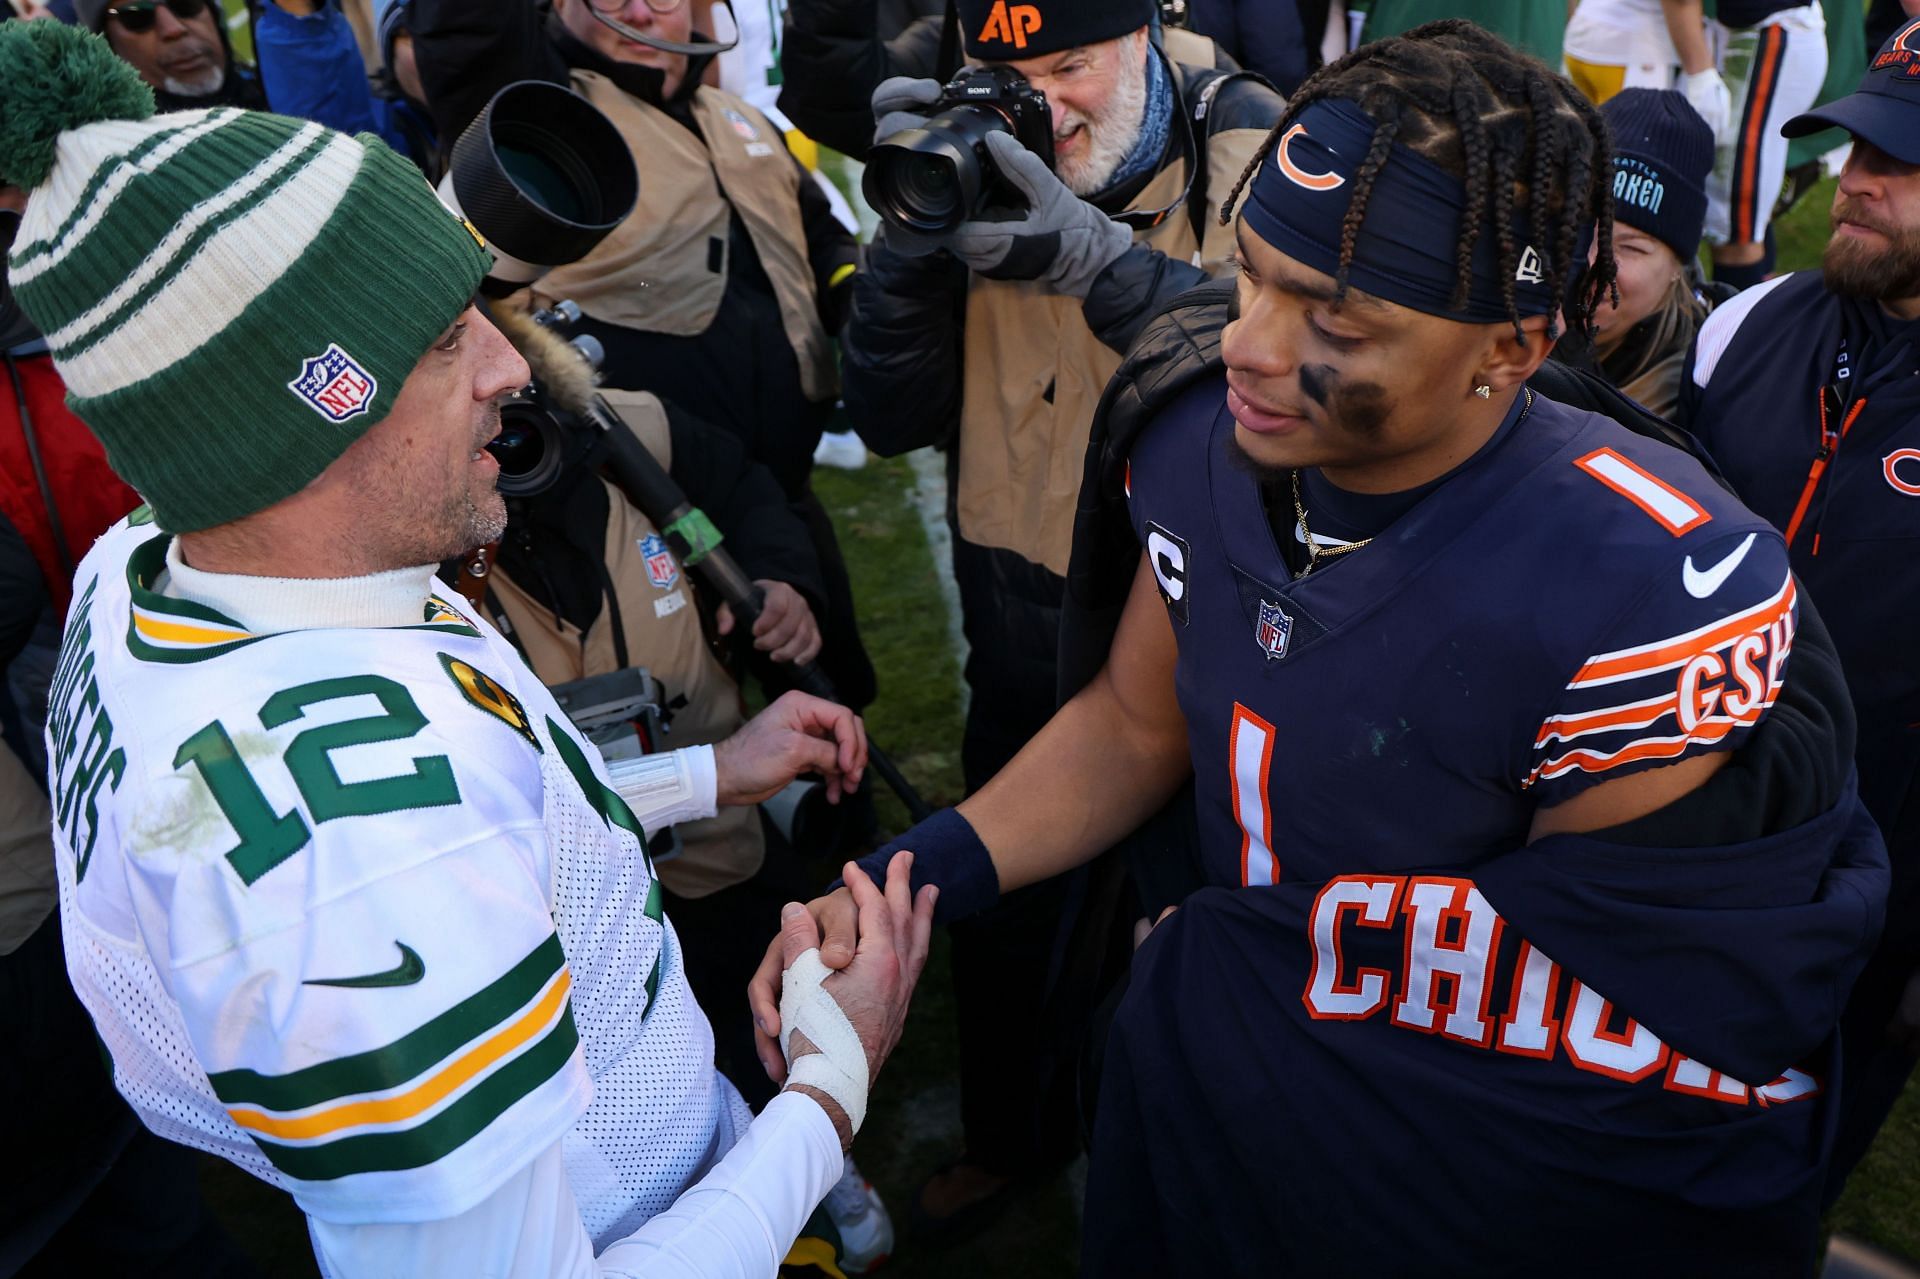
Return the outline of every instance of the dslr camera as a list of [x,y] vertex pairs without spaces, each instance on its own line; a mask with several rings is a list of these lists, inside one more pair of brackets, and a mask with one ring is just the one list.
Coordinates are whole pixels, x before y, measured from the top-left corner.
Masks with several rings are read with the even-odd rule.
[[1054,161],[1052,121],[1047,97],[1010,66],[967,67],[947,83],[924,125],[902,131],[876,143],[870,153],[862,185],[865,198],[884,220],[903,230],[927,234],[946,233],[991,206],[1025,208],[1025,199],[994,167],[985,140],[995,132],[1008,133],[1051,167]]

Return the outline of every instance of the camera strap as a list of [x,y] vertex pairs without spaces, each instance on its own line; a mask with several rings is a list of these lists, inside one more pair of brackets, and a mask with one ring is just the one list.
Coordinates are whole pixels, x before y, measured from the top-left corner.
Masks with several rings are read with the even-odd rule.
[[956,74],[961,64],[960,51],[960,25],[956,0],[947,0],[934,74],[943,85]]

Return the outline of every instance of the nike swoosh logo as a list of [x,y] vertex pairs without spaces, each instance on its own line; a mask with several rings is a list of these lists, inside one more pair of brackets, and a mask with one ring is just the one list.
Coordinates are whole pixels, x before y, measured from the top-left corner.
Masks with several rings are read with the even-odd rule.
[[419,982],[425,975],[425,966],[419,955],[409,946],[396,940],[395,944],[402,955],[401,963],[393,969],[362,976],[333,979],[312,979],[301,982],[306,985],[359,989],[405,986]]
[[1690,555],[1683,563],[1683,586],[1694,599],[1705,600],[1715,593],[1729,578],[1746,556],[1757,538],[1757,533],[1753,533],[1717,564],[1705,571],[1696,569]]

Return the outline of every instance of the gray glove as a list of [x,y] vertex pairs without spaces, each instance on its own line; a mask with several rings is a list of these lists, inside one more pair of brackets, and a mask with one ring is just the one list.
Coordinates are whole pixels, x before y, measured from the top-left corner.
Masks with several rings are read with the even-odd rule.
[[989,210],[985,217],[963,223],[944,236],[905,235],[889,228],[889,240],[904,253],[916,252],[904,242],[910,239],[922,241],[928,249],[942,247],[977,273],[992,279],[1029,280],[1045,283],[1054,293],[1085,299],[1096,277],[1132,246],[1132,232],[1071,192],[1040,158],[1010,135],[996,132],[986,139],[993,162],[1008,182],[1026,198],[1027,209]]
[[906,129],[924,126],[929,117],[915,108],[928,108],[941,97],[942,87],[938,81],[901,76],[887,79],[876,88],[871,99],[871,107],[877,123],[874,139],[876,143]]

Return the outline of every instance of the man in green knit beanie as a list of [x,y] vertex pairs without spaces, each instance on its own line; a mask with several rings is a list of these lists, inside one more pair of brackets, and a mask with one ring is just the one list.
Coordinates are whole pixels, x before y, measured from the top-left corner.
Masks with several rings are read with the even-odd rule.
[[116,1086],[158,1135],[220,1155],[294,1195],[327,1274],[639,1275],[665,1260],[699,1274],[770,1275],[841,1167],[926,952],[932,897],[913,903],[903,860],[880,887],[849,870],[865,908],[855,962],[829,977],[804,910],[790,922],[789,1086],[755,1119],[714,1067],[711,1029],[692,996],[647,852],[646,831],[766,797],[805,771],[850,788],[864,767],[864,735],[850,710],[791,693],[725,742],[607,766],[502,638],[434,578],[434,564],[498,537],[505,518],[489,443],[528,366],[472,300],[490,261],[482,242],[384,144],[296,120],[225,108],[154,116],[151,94],[98,37],[48,22],[0,25],[0,182],[30,193],[8,266],[18,301],[46,336],[74,407],[148,504],[101,537],[77,570],[46,732],[67,971],[112,1060]]

